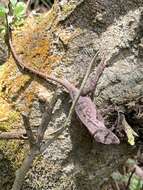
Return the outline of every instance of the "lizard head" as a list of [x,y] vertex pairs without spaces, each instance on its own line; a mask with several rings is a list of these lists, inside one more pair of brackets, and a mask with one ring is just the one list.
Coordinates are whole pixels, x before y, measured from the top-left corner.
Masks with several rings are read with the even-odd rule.
[[102,128],[104,129],[98,129],[94,135],[95,140],[98,142],[105,144],[119,144],[120,142],[119,138],[111,131],[110,130],[106,128],[107,129]]

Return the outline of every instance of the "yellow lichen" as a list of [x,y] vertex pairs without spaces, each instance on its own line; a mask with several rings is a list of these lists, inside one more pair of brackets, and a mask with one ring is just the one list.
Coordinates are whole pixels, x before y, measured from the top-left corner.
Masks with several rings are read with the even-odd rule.
[[[13,33],[13,43],[17,54],[21,55],[21,58],[25,64],[26,64],[33,68],[46,74],[50,74],[52,66],[54,65],[61,60],[62,57],[58,55],[51,55],[51,50],[53,46],[53,42],[52,35],[48,33],[46,29],[49,18],[48,20],[49,17],[51,21],[55,19],[55,17],[51,10],[49,14],[43,15],[44,19],[42,21],[42,17],[40,17],[41,19],[39,24],[39,19],[28,18],[25,22],[24,26],[20,28],[16,28],[16,29]],[[18,69],[12,57],[11,56],[5,65],[4,71],[2,75],[0,78],[1,91],[3,91],[3,95],[8,99],[17,100],[25,90],[30,79],[32,80],[30,76],[28,75],[23,75]],[[33,99],[32,95],[28,95],[28,102]],[[33,88],[33,92],[34,94],[34,90]]]
[[14,170],[16,170],[20,167],[23,160],[27,152],[27,148],[22,141],[12,140],[6,141],[8,140],[0,140],[0,149],[4,154],[5,159],[8,158],[8,159],[11,163],[11,167],[12,166]]
[[69,30],[69,31],[66,29],[63,28],[59,29],[58,33],[59,31],[59,36],[64,43],[65,44],[67,44],[71,41],[76,37],[80,35],[82,31],[80,30],[82,29],[78,28],[72,31]]
[[11,108],[11,107],[4,99],[0,98],[0,108],[1,106],[0,113],[0,131],[6,131],[10,130],[10,129],[15,127],[18,126],[19,120],[20,120],[20,116],[19,112],[16,111]]
[[[23,61],[23,62],[31,67],[36,69],[41,72],[47,74],[51,74],[53,66],[54,66],[61,61],[62,57],[58,53],[53,54],[54,50],[52,49],[54,46],[53,37],[53,33],[48,28],[53,27],[57,24],[56,18],[57,16],[55,11],[53,11],[54,7],[48,13],[38,18],[28,17],[22,27],[17,28],[13,32],[13,42],[15,49],[17,53]],[[38,82],[37,78],[32,78],[31,76],[24,74],[20,72],[11,55],[10,57],[3,67],[1,67],[0,74],[0,107],[1,105],[0,114],[0,131],[7,131],[14,127],[18,128],[21,122],[20,117],[20,113],[12,109],[11,104],[8,104],[14,102],[15,99],[16,108],[21,111],[22,110],[18,108],[22,105],[22,109],[26,108],[27,110],[32,103],[33,103],[35,96],[37,92]],[[21,141],[11,141],[0,140],[0,150],[2,150],[14,166],[15,169],[20,165],[25,153],[25,151],[22,147]]]
[[69,14],[74,10],[76,6],[75,3],[69,2],[70,3],[65,3],[63,7],[62,6],[62,10],[65,15]]

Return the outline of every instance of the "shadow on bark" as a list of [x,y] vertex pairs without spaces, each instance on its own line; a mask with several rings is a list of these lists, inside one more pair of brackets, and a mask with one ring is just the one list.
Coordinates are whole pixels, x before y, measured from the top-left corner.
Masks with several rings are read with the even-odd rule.
[[[80,4],[76,7],[76,8],[66,20],[65,23],[67,25],[72,25],[76,27],[79,27],[83,29],[87,29],[97,33],[100,35],[104,32],[106,31],[107,27],[108,27],[118,20],[122,16],[126,15],[129,11],[133,11],[142,6],[143,6],[143,1],[141,0],[129,0],[125,1],[121,0],[118,1],[114,0],[101,0],[103,1],[97,0],[85,0]],[[101,15],[102,13],[102,17],[100,17]]]
[[89,134],[85,127],[76,119],[72,119],[72,125],[70,128],[70,132],[73,149],[72,150],[72,157],[74,164],[75,169],[74,180],[76,187],[77,190],[94,190],[96,186],[96,190],[101,190],[102,186],[108,181],[113,171],[115,171],[120,168],[129,157],[135,155],[136,150],[137,149],[132,147],[126,143],[122,142],[121,143],[120,145],[105,145],[97,143],[94,140]]
[[1,149],[0,151],[0,189],[3,190],[10,190],[12,186],[14,178],[15,178],[15,171],[11,162],[5,155],[5,154]]

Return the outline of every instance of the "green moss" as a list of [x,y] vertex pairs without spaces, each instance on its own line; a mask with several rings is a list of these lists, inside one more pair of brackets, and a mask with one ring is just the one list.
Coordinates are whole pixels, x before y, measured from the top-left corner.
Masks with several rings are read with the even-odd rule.
[[2,122],[0,124],[0,131],[9,131],[10,129],[9,125],[6,124],[8,123]]
[[20,167],[23,160],[26,154],[27,150],[27,148],[24,148],[24,143],[22,141],[12,140],[6,141],[8,140],[0,140],[0,151],[3,152],[5,159],[6,159],[10,161],[11,165],[14,169],[15,170],[19,168]]
[[18,123],[19,119],[20,119],[20,115],[19,112],[13,111],[12,110],[9,114],[9,116],[2,119],[2,121],[0,123],[0,131],[9,131],[14,125],[14,124]]
[[4,99],[3,100],[2,93],[0,93],[0,131],[9,131],[10,129],[15,127],[16,125],[17,127],[20,122],[20,113],[13,109],[12,110],[12,106]]

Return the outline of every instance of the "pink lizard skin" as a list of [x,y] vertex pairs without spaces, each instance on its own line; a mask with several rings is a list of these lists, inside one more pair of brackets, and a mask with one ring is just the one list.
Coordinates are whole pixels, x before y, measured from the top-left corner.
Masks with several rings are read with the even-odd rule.
[[[95,105],[92,101],[90,97],[81,95],[78,100],[75,106],[75,111],[79,118],[82,122],[87,128],[89,130],[90,134],[94,136],[94,139],[98,142],[105,144],[119,144],[120,142],[117,136],[111,131],[105,127],[103,118],[98,116],[98,113]],[[65,79],[59,79],[52,76],[47,75],[32,68],[28,66],[30,64],[27,64],[23,63],[23,62],[16,53],[13,46],[12,41],[11,35],[9,35],[9,44],[10,50],[15,61],[18,66],[19,67],[23,70],[21,71],[24,72],[37,76],[42,79],[49,82],[49,81],[58,83],[63,86],[67,89],[72,99],[73,100],[75,96],[78,92],[79,90],[71,83]],[[85,90],[88,91],[88,89]],[[98,119],[101,118],[103,119]]]

